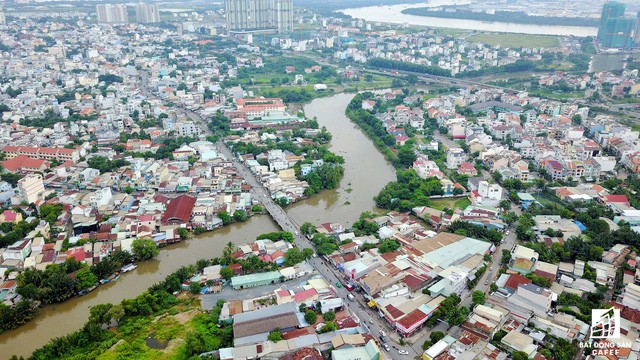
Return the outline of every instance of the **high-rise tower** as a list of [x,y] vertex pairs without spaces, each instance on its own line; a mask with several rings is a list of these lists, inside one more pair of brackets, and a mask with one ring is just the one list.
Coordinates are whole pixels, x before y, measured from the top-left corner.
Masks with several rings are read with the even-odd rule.
[[626,5],[615,1],[604,3],[601,17],[597,37],[601,45],[608,48],[627,48],[633,46],[633,42],[636,23],[636,19],[626,18],[624,16]]
[[230,31],[274,30],[281,32],[293,31],[293,7],[292,0],[226,0],[226,12],[227,26]]
[[136,22],[141,23],[155,23],[160,22],[160,18],[158,5],[154,4],[138,3],[135,8],[136,14]]
[[99,24],[124,24],[128,23],[128,16],[127,9],[126,5],[122,4],[97,4],[96,7],[97,16],[97,20]]

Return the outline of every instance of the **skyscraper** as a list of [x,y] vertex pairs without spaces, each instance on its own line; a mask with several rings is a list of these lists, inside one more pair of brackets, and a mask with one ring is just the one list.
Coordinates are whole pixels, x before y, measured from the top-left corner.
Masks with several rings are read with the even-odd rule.
[[157,4],[152,4],[138,3],[135,8],[136,14],[136,22],[141,23],[155,23],[160,22],[159,9]]
[[97,4],[96,7],[97,16],[97,20],[99,24],[128,24],[128,16],[127,9],[126,5],[122,4]]
[[293,27],[293,5],[292,0],[226,0],[226,12],[227,26],[230,31],[272,30],[276,30],[280,32],[292,31]]
[[604,3],[597,37],[603,47],[612,48],[627,48],[633,46],[634,38],[634,33],[636,25],[636,19],[624,17],[626,5],[615,1]]

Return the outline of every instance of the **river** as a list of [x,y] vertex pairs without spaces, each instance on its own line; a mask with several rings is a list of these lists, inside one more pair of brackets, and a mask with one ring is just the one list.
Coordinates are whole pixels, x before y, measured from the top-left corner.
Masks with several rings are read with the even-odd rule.
[[547,35],[574,36],[583,37],[597,35],[597,27],[569,26],[525,24],[459,19],[451,19],[403,14],[401,11],[408,8],[425,7],[432,7],[445,5],[462,4],[466,2],[462,1],[448,0],[433,0],[426,4],[408,4],[375,6],[344,9],[339,11],[356,19],[363,19],[369,22],[375,22],[416,25],[418,26],[448,28],[483,31]]
[[[63,303],[44,307],[34,320],[14,330],[0,334],[0,359],[9,358],[12,354],[27,356],[35,349],[47,343],[51,338],[61,336],[81,328],[88,316],[90,307],[102,303],[120,303],[123,299],[135,297],[151,285],[158,282],[181,266],[194,263],[198,259],[219,256],[225,244],[230,241],[237,244],[253,241],[260,234],[280,230],[268,215],[254,216],[245,223],[234,224],[164,248],[156,260],[140,263],[137,269],[124,275],[116,282],[103,285],[87,295],[71,299]],[[330,222],[340,222],[346,226],[356,220],[361,212],[374,209],[373,197],[386,183],[395,179],[395,170],[375,148],[370,140],[349,121],[344,114],[347,105],[352,98],[353,94],[340,94],[327,98],[316,99],[303,108],[308,117],[316,117],[321,126],[325,126],[333,135],[331,150],[345,158],[345,174],[338,189],[324,191],[310,199],[290,206],[287,210],[298,224],[308,221],[313,223]]]

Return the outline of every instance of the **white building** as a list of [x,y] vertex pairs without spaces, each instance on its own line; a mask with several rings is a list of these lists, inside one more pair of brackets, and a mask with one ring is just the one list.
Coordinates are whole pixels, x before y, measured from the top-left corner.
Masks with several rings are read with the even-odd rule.
[[96,208],[101,208],[99,207],[104,206],[108,205],[112,197],[112,193],[110,188],[107,187],[97,191],[93,194],[90,196],[91,205]]
[[173,125],[174,130],[176,131],[178,135],[182,136],[186,136],[190,137],[197,136],[200,134],[200,129],[194,122],[190,121],[185,121],[181,122],[178,122]]
[[626,287],[624,293],[621,304],[630,307],[637,310],[640,310],[640,286],[632,283],[628,283]]
[[34,203],[38,201],[45,190],[44,188],[42,175],[37,174],[30,174],[18,181],[18,187],[20,195],[27,203]]
[[501,186],[497,184],[491,184],[486,181],[480,181],[478,184],[478,189],[472,192],[472,198],[474,198],[474,204],[482,206],[498,206],[502,198],[503,190]]
[[446,151],[446,160],[447,168],[452,169],[457,169],[466,159],[466,155],[463,149],[459,148],[451,148]]

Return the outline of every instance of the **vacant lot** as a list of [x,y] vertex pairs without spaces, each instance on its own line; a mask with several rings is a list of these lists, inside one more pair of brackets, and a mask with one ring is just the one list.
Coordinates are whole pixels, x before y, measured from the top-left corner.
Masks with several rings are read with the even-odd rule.
[[484,43],[490,45],[499,45],[503,47],[511,47],[518,48],[522,47],[539,48],[539,47],[546,48],[558,47],[560,45],[557,37],[552,36],[534,35],[515,34],[503,33],[484,33],[482,34],[471,35],[466,38],[468,41]]

